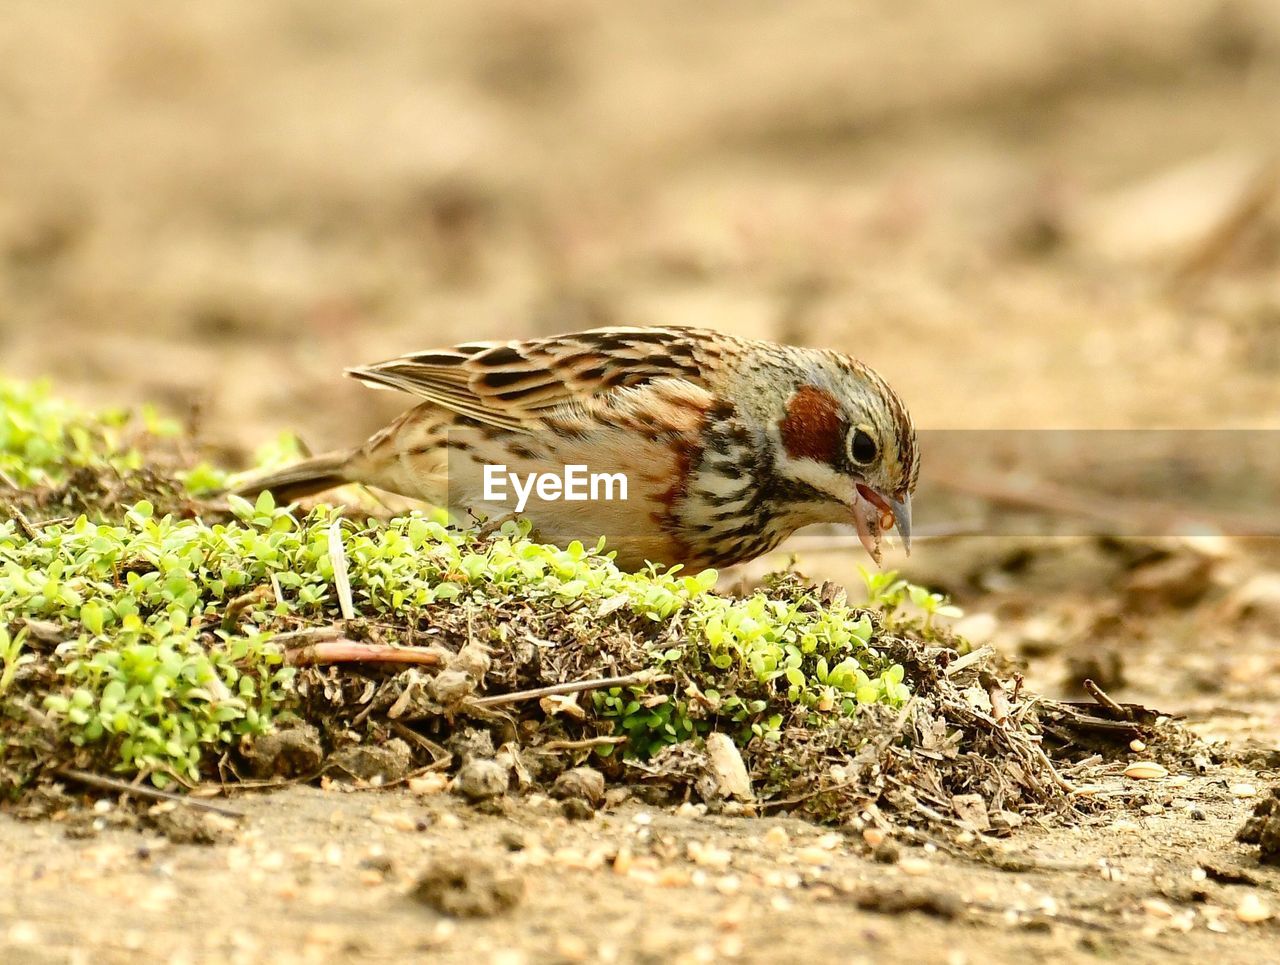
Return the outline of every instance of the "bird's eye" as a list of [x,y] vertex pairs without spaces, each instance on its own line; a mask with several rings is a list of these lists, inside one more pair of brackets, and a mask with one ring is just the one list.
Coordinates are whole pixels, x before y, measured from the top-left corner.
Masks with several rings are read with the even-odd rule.
[[867,430],[861,427],[857,427],[850,432],[847,439],[847,447],[850,460],[856,465],[867,466],[874,462],[878,454],[878,447],[875,440]]

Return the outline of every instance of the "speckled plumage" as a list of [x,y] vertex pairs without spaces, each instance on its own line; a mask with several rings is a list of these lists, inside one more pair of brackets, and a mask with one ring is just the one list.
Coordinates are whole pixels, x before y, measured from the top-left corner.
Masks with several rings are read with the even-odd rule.
[[737,338],[700,328],[610,328],[523,341],[471,343],[444,350],[419,352],[348,372],[371,386],[404,391],[423,400],[357,449],[322,456],[246,482],[240,492],[272,491],[288,500],[348,482],[361,482],[472,515],[503,515],[512,507],[483,499],[482,466],[501,463],[513,472],[560,472],[567,464],[585,464],[594,472],[625,473],[631,485],[628,500],[575,503],[533,499],[524,509],[539,538],[557,544],[606,536],[621,565],[634,569],[648,562],[722,567],[766,553],[802,525],[820,522],[854,523],[871,555],[878,557],[880,528],[895,523],[909,540],[909,501],[919,472],[915,432],[906,408],[885,381],[861,362],[840,353]]

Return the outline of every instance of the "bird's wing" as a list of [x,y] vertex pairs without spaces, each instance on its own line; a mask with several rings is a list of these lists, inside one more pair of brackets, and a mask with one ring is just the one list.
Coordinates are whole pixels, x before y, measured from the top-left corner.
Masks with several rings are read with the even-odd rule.
[[469,343],[450,349],[415,353],[372,365],[347,370],[349,375],[372,386],[404,391],[486,425],[515,430],[526,428],[531,420],[559,406],[662,379],[680,379],[698,386],[708,386],[710,370],[737,348],[736,340],[709,330],[675,327],[650,328],[610,327],[578,333],[521,341]]

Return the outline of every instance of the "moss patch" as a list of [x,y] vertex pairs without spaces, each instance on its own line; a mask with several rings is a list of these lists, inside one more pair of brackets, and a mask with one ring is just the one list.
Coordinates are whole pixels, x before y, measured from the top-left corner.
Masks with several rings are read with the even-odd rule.
[[[865,573],[866,603],[850,603],[842,590],[780,575],[745,597],[718,594],[714,571],[687,575],[678,568],[621,573],[604,547],[540,545],[515,521],[489,532],[453,528],[441,517],[347,518],[339,507],[277,507],[270,498],[201,502],[226,473],[177,458],[171,428],[153,419],[87,415],[40,388],[5,384],[0,450],[4,486],[0,533],[0,782],[19,793],[71,767],[188,786],[263,770],[262,735],[299,723],[313,730],[321,772],[355,746],[406,748],[416,768],[476,756],[472,739],[459,751],[459,735],[483,733],[483,746],[510,745],[527,757],[521,769],[548,777],[588,756],[613,779],[656,784],[675,794],[707,793],[700,738],[719,730],[736,741],[758,790],[775,803],[827,818],[866,802],[917,808],[921,788],[945,810],[952,794],[976,792],[1004,809],[1066,807],[1068,782],[1039,748],[1046,702],[1026,698],[999,720],[988,697],[1001,689],[989,657],[949,669],[960,653],[938,623],[956,612],[945,599],[888,574]],[[600,677],[627,681],[571,695],[542,691]],[[1116,732],[1120,738],[1151,729],[1130,721]],[[526,701],[502,696],[542,687]]]

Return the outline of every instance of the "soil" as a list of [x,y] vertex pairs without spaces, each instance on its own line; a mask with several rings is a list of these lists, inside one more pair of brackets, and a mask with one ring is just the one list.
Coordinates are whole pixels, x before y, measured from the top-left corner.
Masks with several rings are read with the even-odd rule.
[[570,961],[1006,961],[1087,959],[1263,961],[1278,938],[1275,924],[1242,925],[1234,915],[1245,896],[1276,888],[1280,871],[1259,869],[1251,848],[1232,841],[1244,807],[1221,783],[1253,776],[1229,770],[1179,788],[1174,808],[1066,829],[1027,829],[991,844],[991,857],[980,863],[930,846],[871,849],[863,839],[792,819],[704,816],[694,806],[667,812],[628,802],[585,820],[568,820],[558,803],[539,796],[513,802],[507,814],[485,814],[445,793],[423,797],[404,790],[349,792],[301,787],[235,801],[246,816],[230,843],[175,845],[151,832],[110,829],[110,810],[97,814],[105,831],[69,840],[60,822],[0,823],[10,884],[4,897],[5,961],[216,961],[301,960]]
[[[6,375],[44,376],[93,405],[156,402],[190,422],[204,455],[234,462],[287,428],[318,450],[363,439],[403,404],[340,379],[342,367],[478,335],[504,338],[609,323],[686,323],[851,350],[899,388],[923,429],[1275,429],[1280,417],[1280,207],[1264,185],[1280,139],[1280,13],[1264,0],[1182,5],[1103,3],[923,2],[602,6],[586,2],[338,6],[234,0],[198,7],[125,1],[83,9],[28,0],[14,4],[0,50],[0,355]],[[914,581],[946,590],[967,612],[959,631],[1024,663],[1028,688],[1073,698],[1087,676],[1116,696],[1176,715],[1212,745],[1201,767],[1128,783],[1124,807],[968,839],[902,826],[882,841],[857,829],[611,799],[598,811],[528,794],[472,806],[447,792],[301,786],[219,802],[245,816],[139,818],[107,797],[31,822],[0,814],[0,957],[5,961],[877,961],[1276,960],[1280,939],[1280,871],[1234,837],[1280,773],[1280,543],[1263,539],[1034,535],[1025,523],[1011,535],[926,540],[886,561]],[[800,565],[809,576],[853,583],[854,549],[807,538]],[[1071,481],[1143,500],[1132,478]],[[751,582],[786,554],[725,577]],[[1241,227],[1216,234],[1255,195]]]

